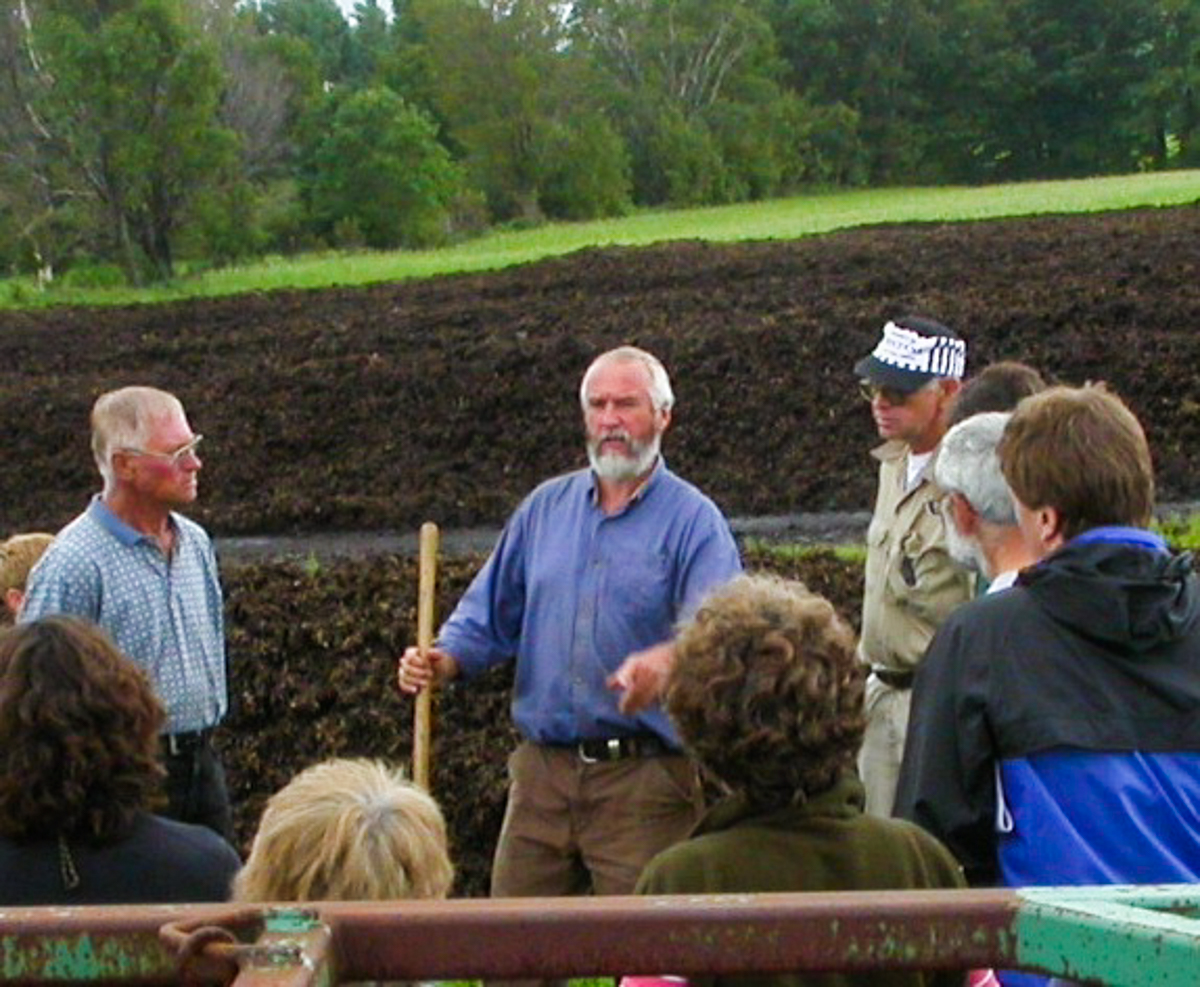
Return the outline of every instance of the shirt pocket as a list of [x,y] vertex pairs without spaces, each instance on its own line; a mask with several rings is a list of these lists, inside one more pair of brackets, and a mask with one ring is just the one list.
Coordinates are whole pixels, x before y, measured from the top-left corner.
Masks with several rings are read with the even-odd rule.
[[902,601],[924,596],[931,574],[942,571],[949,563],[945,547],[944,525],[939,502],[932,501],[925,504],[911,526],[899,539],[889,566],[889,588],[896,599]]
[[608,604],[612,609],[611,615],[633,630],[651,624],[656,631],[659,624],[665,624],[663,637],[669,635],[674,612],[670,563],[665,553],[650,548],[642,547],[627,551],[613,561],[607,578]]

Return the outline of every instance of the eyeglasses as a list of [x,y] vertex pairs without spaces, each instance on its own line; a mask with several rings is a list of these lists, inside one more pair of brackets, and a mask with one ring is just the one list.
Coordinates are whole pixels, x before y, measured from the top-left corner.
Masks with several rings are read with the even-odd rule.
[[203,439],[203,435],[196,435],[190,442],[170,453],[155,452],[133,448],[123,448],[118,450],[128,455],[138,456],[160,460],[164,462],[173,468],[179,467],[187,457],[197,455],[197,450]]
[[888,406],[897,407],[905,405],[918,391],[903,391],[896,388],[876,385],[868,381],[859,381],[860,394],[866,402],[871,403],[877,398],[881,398]]

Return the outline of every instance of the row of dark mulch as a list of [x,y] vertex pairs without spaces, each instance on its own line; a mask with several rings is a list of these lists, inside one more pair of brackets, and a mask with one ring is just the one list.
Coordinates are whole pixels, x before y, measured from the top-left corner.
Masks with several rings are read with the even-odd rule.
[[[417,572],[415,559],[384,556],[317,566],[290,562],[227,567],[224,573],[230,634],[232,711],[218,737],[229,771],[239,845],[247,849],[264,800],[302,767],[330,756],[371,756],[409,765],[411,759],[413,703],[395,687],[396,660],[403,647],[415,639]],[[432,787],[446,814],[458,873],[456,895],[486,895],[491,854],[503,815],[506,758],[516,741],[509,714],[510,668],[501,668],[469,683],[452,685],[435,696]],[[849,619],[856,621],[862,568],[821,550],[786,562],[751,551],[745,564],[798,578],[829,597]],[[438,578],[437,613],[447,615],[482,560],[476,559],[443,561]]]
[[425,519],[450,527],[499,524],[525,492],[545,477],[582,463],[576,386],[591,356],[617,343],[635,342],[659,353],[673,373],[680,401],[666,455],[679,472],[708,492],[731,517],[869,508],[875,479],[865,453],[875,438],[851,368],[873,346],[885,319],[910,310],[939,317],[968,338],[970,369],[1000,359],[1021,359],[1066,382],[1107,379],[1128,399],[1149,429],[1164,500],[1195,498],[1200,448],[1200,205],[1104,214],[862,228],[798,240],[725,244],[689,242],[590,250],[501,272],[323,291],[283,291],[152,306],[0,313],[0,506],[0,530],[55,529],[75,514],[97,484],[87,448],[87,411],[98,392],[124,383],[152,383],[179,393],[207,441],[197,517],[217,534],[415,529]]

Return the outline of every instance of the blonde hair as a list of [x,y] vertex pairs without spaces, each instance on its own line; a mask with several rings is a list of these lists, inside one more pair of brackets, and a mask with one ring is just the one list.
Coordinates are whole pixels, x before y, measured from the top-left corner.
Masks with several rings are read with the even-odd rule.
[[141,386],[130,386],[102,394],[94,404],[91,415],[93,457],[108,489],[113,485],[112,453],[121,449],[136,449],[144,446],[154,422],[178,413],[183,414],[182,404],[174,395],[156,388]]
[[29,573],[54,538],[52,534],[41,532],[16,534],[0,544],[0,596],[13,589],[24,591]]
[[448,854],[445,821],[437,804],[428,794],[379,760],[334,758],[305,769],[267,802],[248,860],[234,880],[233,899],[240,902],[441,898],[448,894],[455,874]]

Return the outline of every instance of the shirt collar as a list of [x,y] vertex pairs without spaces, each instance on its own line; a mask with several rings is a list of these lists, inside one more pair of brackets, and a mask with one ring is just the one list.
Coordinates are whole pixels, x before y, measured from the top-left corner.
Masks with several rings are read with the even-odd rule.
[[989,584],[986,591],[989,594],[1002,591],[1011,587],[1015,584],[1019,570],[1014,569],[1003,572],[996,575]]
[[862,814],[865,806],[865,792],[857,774],[847,772],[836,779],[832,787],[796,805],[769,807],[756,806],[742,794],[731,795],[719,801],[709,809],[693,832],[693,836],[726,830],[747,819],[775,820],[786,825],[801,819],[816,817],[854,817]]
[[103,500],[102,494],[96,494],[89,505],[88,510],[91,516],[109,533],[124,545],[128,546],[136,544],[141,541],[157,544],[151,536],[139,531],[128,524],[112,511]]

